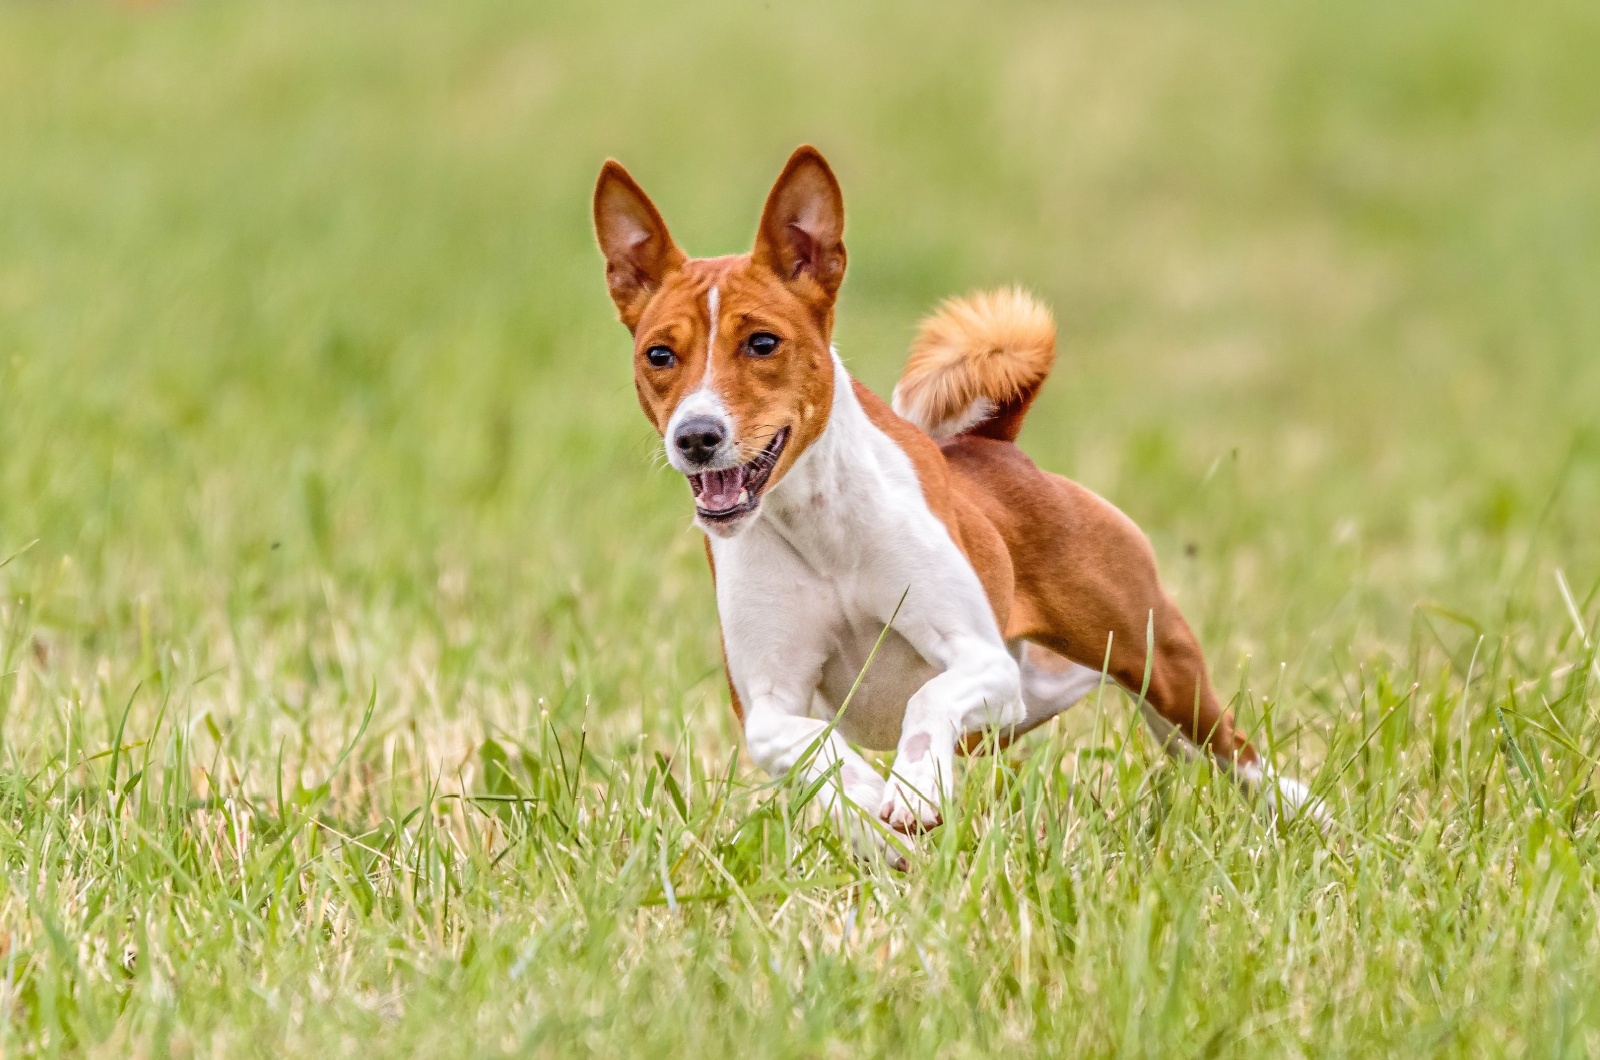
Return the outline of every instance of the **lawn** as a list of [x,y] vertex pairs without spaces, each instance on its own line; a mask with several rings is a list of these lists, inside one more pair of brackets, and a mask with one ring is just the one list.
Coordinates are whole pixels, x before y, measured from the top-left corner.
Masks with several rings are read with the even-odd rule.
[[[918,4],[603,4],[222,2],[127,6],[81,2],[0,6],[0,1055],[295,1056],[1592,1056],[1600,1052],[1600,295],[1600,9],[1590,0]],[[715,611],[685,484],[656,460],[589,228],[588,192],[607,154],[630,166],[692,254],[746,249],[765,190],[797,142],[825,150],[846,188],[850,258],[835,341],[859,378],[886,394],[918,316],[947,293],[1020,280],[1056,307],[1063,356],[1021,439],[1036,461],[1102,492],[1140,522],[1255,742],[1326,797],[1335,825],[1279,829],[1205,766],[1167,763],[1114,692],[966,771],[959,805],[901,873],[851,860],[800,789],[768,783],[743,752],[719,665]]]

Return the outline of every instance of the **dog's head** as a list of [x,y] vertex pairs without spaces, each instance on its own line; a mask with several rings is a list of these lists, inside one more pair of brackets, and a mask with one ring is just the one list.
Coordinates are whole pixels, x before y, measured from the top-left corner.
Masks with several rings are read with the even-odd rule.
[[845,271],[842,194],[830,167],[815,147],[803,146],[794,152],[767,198],[751,253],[708,259],[689,259],[676,245],[653,202],[618,162],[606,162],[594,191],[594,219],[610,293],[634,340],[634,379],[641,407],[663,438],[669,463],[688,477],[695,496],[698,523],[710,533],[731,537],[757,517],[763,498],[825,427],[832,404],[834,374],[830,343],[835,299]]

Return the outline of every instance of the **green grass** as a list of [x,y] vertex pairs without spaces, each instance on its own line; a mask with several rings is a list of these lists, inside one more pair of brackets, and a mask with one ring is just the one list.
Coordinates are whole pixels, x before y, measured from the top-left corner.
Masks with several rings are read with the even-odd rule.
[[[1595,796],[1600,690],[1600,11],[1591,2],[1206,4],[798,5],[262,4],[236,1],[130,10],[86,3],[0,7],[0,1054],[102,1055],[1153,1056],[1592,1055],[1600,1051],[1600,829]],[[886,391],[917,315],[946,293],[1022,280],[1058,308],[1065,354],[1022,439],[1037,460],[1106,494],[1145,526],[1239,716],[1274,757],[1325,792],[1339,826],[1274,834],[1225,781],[1160,759],[1116,694],[966,772],[961,808],[901,875],[851,862],[799,791],[767,785],[743,755],[719,670],[713,603],[683,484],[656,466],[587,225],[588,191],[606,154],[626,160],[692,253],[743,249],[780,162],[803,139],[825,149],[846,185],[851,259],[836,341],[860,377]]]

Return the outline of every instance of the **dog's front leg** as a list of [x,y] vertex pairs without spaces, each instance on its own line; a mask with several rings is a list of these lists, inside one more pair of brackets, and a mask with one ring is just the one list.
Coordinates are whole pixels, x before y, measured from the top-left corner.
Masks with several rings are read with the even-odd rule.
[[906,868],[905,856],[885,837],[871,817],[881,802],[885,782],[872,767],[824,722],[803,714],[775,697],[764,697],[749,706],[744,721],[746,743],[755,761],[774,778],[784,776],[795,770],[806,784],[835,771],[816,795],[861,858],[870,858],[880,851],[895,868]]
[[927,647],[916,645],[925,657],[944,663],[945,670],[922,686],[908,702],[894,766],[878,813],[881,819],[898,831],[908,833],[937,826],[942,820],[941,809],[952,793],[954,752],[959,740],[971,733],[1003,729],[1020,724],[1025,718],[1018,665],[1002,644],[975,637],[940,640]]

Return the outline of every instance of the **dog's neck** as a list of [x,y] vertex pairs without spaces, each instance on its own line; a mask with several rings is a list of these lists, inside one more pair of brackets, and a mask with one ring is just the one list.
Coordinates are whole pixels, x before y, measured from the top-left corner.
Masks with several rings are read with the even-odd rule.
[[849,552],[852,541],[861,542],[861,536],[893,525],[896,516],[895,505],[884,503],[903,491],[890,488],[886,478],[905,477],[903,468],[898,475],[890,466],[899,450],[872,422],[855,393],[852,378],[835,351],[833,358],[834,384],[828,421],[822,432],[798,458],[785,477],[770,490],[758,522],[749,528],[750,533],[776,533],[798,552],[817,563],[823,558],[815,553]]

